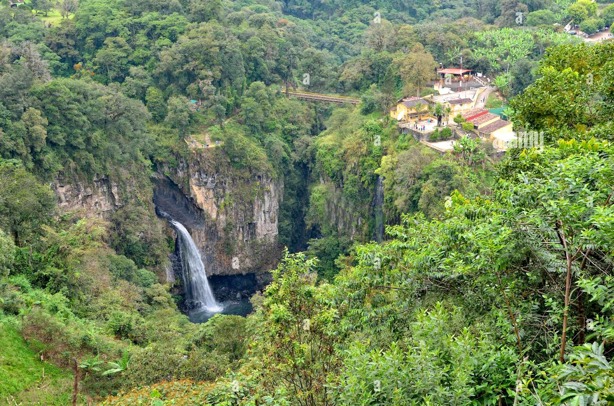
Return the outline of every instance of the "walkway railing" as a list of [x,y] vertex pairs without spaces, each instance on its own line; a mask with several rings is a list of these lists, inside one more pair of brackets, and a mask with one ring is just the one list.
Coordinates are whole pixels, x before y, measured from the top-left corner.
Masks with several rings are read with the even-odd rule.
[[289,96],[304,100],[325,102],[343,104],[347,103],[350,104],[357,105],[361,100],[344,96],[323,94],[301,91],[294,91],[286,90],[286,94]]

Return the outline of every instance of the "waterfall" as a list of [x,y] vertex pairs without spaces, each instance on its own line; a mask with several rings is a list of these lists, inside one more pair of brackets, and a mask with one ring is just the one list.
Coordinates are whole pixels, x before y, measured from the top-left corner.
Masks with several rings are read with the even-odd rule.
[[384,215],[383,211],[384,193],[384,187],[383,180],[382,176],[378,176],[376,182],[376,187],[374,201],[375,232],[375,238],[376,242],[382,242],[384,233]]
[[183,272],[182,277],[185,289],[186,302],[191,310],[203,310],[207,312],[214,313],[222,311],[223,307],[217,303],[209,285],[203,263],[198,249],[192,238],[187,230],[181,223],[169,218],[170,222],[176,230],[178,235],[179,247],[180,254]]

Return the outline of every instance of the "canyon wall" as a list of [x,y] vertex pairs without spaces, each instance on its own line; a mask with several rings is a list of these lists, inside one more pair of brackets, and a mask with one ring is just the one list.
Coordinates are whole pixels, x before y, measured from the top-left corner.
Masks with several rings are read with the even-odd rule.
[[[108,219],[128,201],[138,195],[142,205],[153,213],[154,207],[150,202],[153,190],[153,202],[158,209],[166,212],[188,229],[200,250],[208,275],[237,275],[255,273],[266,282],[268,271],[275,267],[281,255],[282,250],[278,242],[278,223],[279,209],[283,193],[283,183],[264,173],[253,173],[248,169],[238,169],[232,166],[221,148],[194,148],[187,159],[179,160],[175,165],[159,167],[150,181],[131,181],[130,174],[124,174],[120,187],[118,183],[106,176],[96,178],[92,181],[66,181],[59,179],[51,184],[58,197],[58,206],[62,211],[77,210],[88,216],[95,216]],[[151,216],[153,220],[166,224],[165,220]],[[172,228],[168,227],[168,234],[174,235]],[[170,281],[173,275],[167,275],[166,279]]]
[[173,168],[166,167],[160,169],[155,182],[154,202],[158,208],[168,213],[172,217],[186,226],[200,250],[208,275],[234,275],[252,273],[263,273],[275,267],[281,255],[281,248],[278,242],[278,220],[280,203],[283,193],[283,185],[266,174],[252,173],[246,170],[237,170],[226,162],[223,155],[211,148],[203,148],[192,152],[192,157],[186,161],[182,161]]
[[105,176],[96,178],[90,182],[85,182],[67,181],[63,179],[59,179],[52,183],[52,188],[55,192],[58,198],[58,206],[62,211],[79,210],[89,215],[107,218],[116,210],[122,206],[118,185]]

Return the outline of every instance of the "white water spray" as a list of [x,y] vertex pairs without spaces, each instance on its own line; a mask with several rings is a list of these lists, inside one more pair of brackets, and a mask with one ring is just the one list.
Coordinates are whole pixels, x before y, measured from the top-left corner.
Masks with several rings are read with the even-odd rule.
[[204,266],[198,249],[187,229],[180,223],[174,220],[170,219],[169,220],[178,233],[179,249],[183,270],[182,274],[183,282],[185,287],[186,301],[192,310],[199,310],[214,313],[220,312],[224,309],[215,299],[208,282]]

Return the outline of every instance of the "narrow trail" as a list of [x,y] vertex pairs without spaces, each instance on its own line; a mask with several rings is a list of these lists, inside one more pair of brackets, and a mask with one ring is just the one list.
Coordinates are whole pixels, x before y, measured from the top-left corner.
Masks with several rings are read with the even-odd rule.
[[[496,88],[492,86],[488,86],[485,91],[481,94],[479,99],[477,100],[475,104],[475,108],[485,108],[486,103],[491,93],[496,90]],[[481,101],[484,100],[483,102]]]

